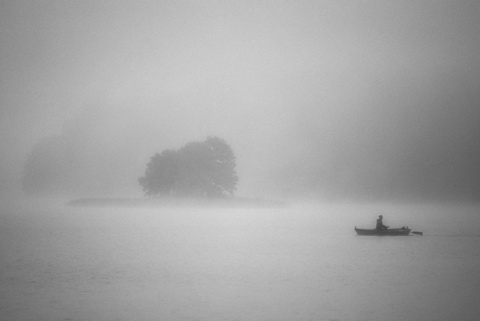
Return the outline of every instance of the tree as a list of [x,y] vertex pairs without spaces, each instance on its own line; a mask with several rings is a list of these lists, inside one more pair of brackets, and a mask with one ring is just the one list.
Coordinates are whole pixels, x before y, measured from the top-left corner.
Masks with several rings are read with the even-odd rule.
[[160,154],[155,154],[147,165],[145,176],[139,178],[138,180],[144,191],[147,196],[160,195],[194,196],[197,197],[223,197],[227,194],[233,195],[238,181],[238,177],[235,170],[236,165],[235,161],[235,157],[231,148],[224,140],[217,137],[209,137],[203,142],[190,142],[177,151],[167,150]]
[[138,179],[139,183],[142,187],[147,196],[159,194],[172,194],[175,189],[176,178],[178,175],[178,156],[176,152],[172,150],[166,150],[159,154],[155,154],[147,165],[145,176]]

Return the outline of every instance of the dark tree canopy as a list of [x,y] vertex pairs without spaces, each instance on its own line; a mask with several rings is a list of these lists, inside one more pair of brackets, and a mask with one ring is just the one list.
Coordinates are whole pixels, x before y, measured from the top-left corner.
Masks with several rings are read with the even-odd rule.
[[238,179],[235,169],[235,157],[231,148],[224,140],[217,137],[208,137],[204,142],[190,142],[177,151],[171,150],[166,150],[159,154],[155,154],[147,165],[147,168],[144,176],[138,179],[139,183],[147,196],[162,195],[188,196],[203,197],[222,197],[228,194],[233,194],[235,190]]
[[164,194],[171,194],[175,191],[176,180],[178,173],[179,158],[176,151],[171,150],[166,150],[159,154],[155,154],[147,165],[145,176],[138,179],[140,184],[143,188],[147,195]]

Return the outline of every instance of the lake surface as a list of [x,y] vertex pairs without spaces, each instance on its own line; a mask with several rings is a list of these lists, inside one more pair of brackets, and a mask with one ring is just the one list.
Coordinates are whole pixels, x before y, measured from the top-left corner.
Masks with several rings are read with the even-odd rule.
[[[391,206],[378,205],[295,205],[276,209],[177,208],[78,208],[63,206],[10,206],[0,210],[0,320],[224,320],[383,320],[478,320],[480,310],[480,208],[455,206]],[[383,214],[385,223],[392,227],[408,225],[415,231],[424,231],[424,236],[394,237],[356,236],[353,227],[373,227],[378,214]]]

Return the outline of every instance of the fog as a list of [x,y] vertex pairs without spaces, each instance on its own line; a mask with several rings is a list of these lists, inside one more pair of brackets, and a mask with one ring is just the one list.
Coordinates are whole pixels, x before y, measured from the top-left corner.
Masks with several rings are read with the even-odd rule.
[[74,188],[75,195],[142,196],[137,180],[152,155],[167,148],[176,149],[191,141],[203,140],[211,134],[226,140],[235,152],[239,179],[237,195],[252,197],[311,197],[322,200],[416,200],[479,201],[480,194],[480,4],[474,1],[264,1],[260,2],[184,1],[41,1],[2,1],[0,5],[0,152],[0,196],[22,195],[22,178],[27,157],[40,142],[54,138],[73,152],[64,157],[74,157],[63,179]]

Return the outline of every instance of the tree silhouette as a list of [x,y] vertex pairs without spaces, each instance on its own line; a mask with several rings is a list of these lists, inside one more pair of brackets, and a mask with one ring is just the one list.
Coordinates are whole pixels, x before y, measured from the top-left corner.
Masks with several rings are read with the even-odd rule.
[[166,150],[160,154],[155,154],[147,165],[147,168],[144,176],[138,179],[139,183],[147,196],[160,195],[192,196],[197,197],[221,197],[234,193],[238,179],[235,169],[235,157],[231,148],[223,139],[216,137],[209,137],[203,142],[190,142],[177,151],[170,150]]
[[178,174],[178,156],[176,152],[171,150],[166,150],[159,154],[155,154],[147,165],[147,168],[144,177],[140,177],[138,180],[144,191],[149,196],[159,194],[172,194],[175,189],[176,178]]

